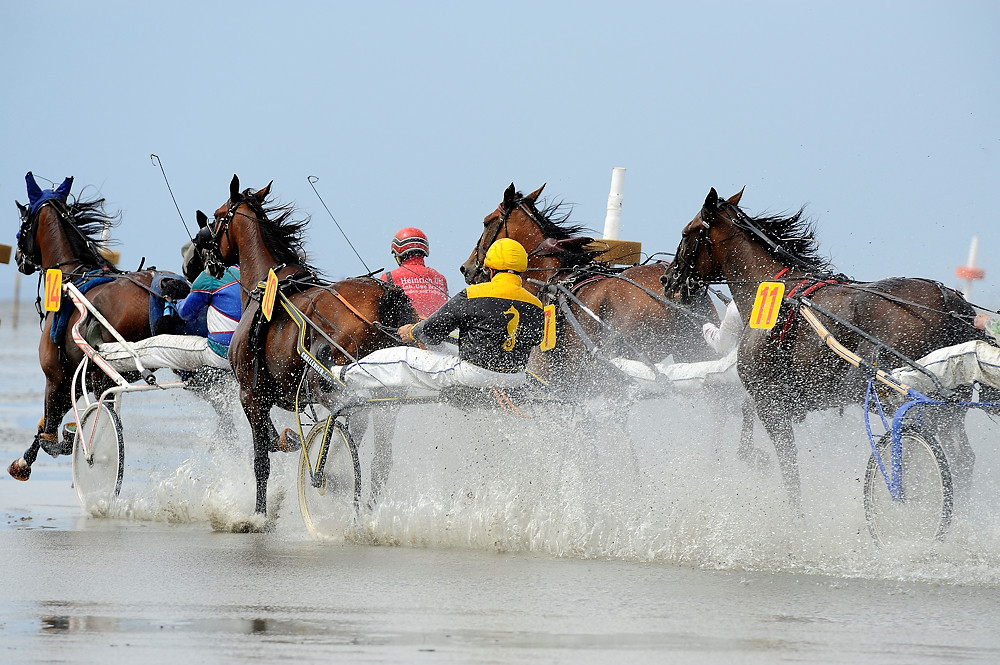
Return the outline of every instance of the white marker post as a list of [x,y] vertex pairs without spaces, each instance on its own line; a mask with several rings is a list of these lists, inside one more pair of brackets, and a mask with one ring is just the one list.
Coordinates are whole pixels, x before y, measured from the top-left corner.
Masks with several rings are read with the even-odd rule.
[[613,167],[611,186],[607,206],[607,210],[603,236],[606,239],[618,240],[619,236],[622,210],[625,173],[626,169],[622,167]]
[[966,266],[958,266],[956,269],[956,276],[960,279],[965,279],[965,287],[963,291],[963,295],[968,298],[971,292],[972,285],[974,280],[983,279],[985,275],[985,270],[976,267],[976,263],[978,251],[978,236],[972,236],[971,243]]

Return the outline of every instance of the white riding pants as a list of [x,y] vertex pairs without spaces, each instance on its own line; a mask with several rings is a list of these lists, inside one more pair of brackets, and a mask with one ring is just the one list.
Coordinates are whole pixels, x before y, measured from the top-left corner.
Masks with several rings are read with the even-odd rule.
[[[205,366],[209,366],[229,370],[231,366],[228,358],[220,356],[208,346],[208,338],[191,335],[158,335],[137,342],[129,343],[129,347],[138,355],[144,367],[148,369],[166,368],[193,372]],[[134,356],[118,342],[100,344],[98,351],[119,371],[137,371]]]
[[714,385],[740,385],[741,381],[737,372],[737,348],[733,349],[719,360],[688,363],[655,363],[656,372],[642,362],[617,357],[611,361],[625,373],[635,379],[643,389],[653,392],[666,392],[672,390],[691,391]]
[[[984,341],[974,340],[968,342],[938,349],[918,360],[917,363],[937,377],[945,387],[951,389],[977,381],[1000,389],[1000,349]],[[937,387],[930,378],[920,371],[910,368],[900,368],[892,371],[893,378],[921,393],[933,393]]]
[[459,359],[459,355],[407,346],[400,346],[378,350],[345,367],[342,377],[348,389],[353,392],[368,391],[380,388],[417,388],[437,391],[452,386],[461,386],[477,388],[517,388],[526,383],[526,372],[509,373],[495,372]]

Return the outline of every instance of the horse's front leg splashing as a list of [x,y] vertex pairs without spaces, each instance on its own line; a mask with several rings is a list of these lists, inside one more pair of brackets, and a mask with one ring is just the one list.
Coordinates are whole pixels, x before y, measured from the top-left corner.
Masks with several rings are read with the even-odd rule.
[[8,473],[14,478],[21,481],[28,481],[32,468],[40,448],[54,457],[72,453],[72,445],[59,440],[59,430],[63,417],[70,408],[69,387],[65,383],[66,372],[60,364],[58,373],[47,372],[46,382],[45,415],[40,419],[34,439],[21,457],[13,461],[8,467]]
[[241,401],[252,431],[253,451],[253,462],[256,490],[254,514],[245,521],[235,524],[232,530],[242,532],[257,532],[266,530],[273,521],[267,519],[267,490],[270,468],[269,452],[273,447],[278,435],[270,418],[271,402],[261,404],[261,395],[243,390],[241,394]]
[[774,445],[783,482],[789,503],[794,511],[801,512],[801,488],[797,457],[797,449],[790,419],[765,403],[758,407],[758,414]]

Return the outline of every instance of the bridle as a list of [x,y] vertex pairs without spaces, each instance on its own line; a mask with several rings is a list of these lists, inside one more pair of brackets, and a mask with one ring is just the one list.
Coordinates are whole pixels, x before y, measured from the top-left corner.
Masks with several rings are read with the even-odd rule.
[[76,226],[73,215],[64,203],[56,199],[51,199],[41,204],[34,212],[30,212],[30,208],[19,208],[21,223],[16,235],[17,243],[17,251],[15,257],[18,269],[22,274],[29,275],[33,274],[37,271],[43,273],[48,269],[59,268],[71,264],[82,263],[79,257],[74,257],[47,267],[42,265],[41,249],[38,245],[36,238],[41,211],[50,205],[62,224],[64,230],[68,228],[73,230],[91,253],[97,257],[101,256],[97,246]]
[[[499,237],[502,229],[506,237],[509,237],[507,226],[508,219],[513,212],[518,209],[522,210],[528,217],[533,222],[541,229],[543,226],[536,214],[526,203],[526,199],[522,197],[517,199],[509,209],[505,209],[503,201],[498,205],[496,211],[502,215],[497,221],[496,227],[488,243],[482,243],[486,236],[485,230],[474,250],[476,261],[472,281],[481,276],[488,276],[488,272],[484,265],[485,257],[489,248]],[[529,251],[528,257],[533,256]]]
[[221,242],[224,237],[230,243],[229,232],[229,226],[237,214],[256,220],[253,216],[238,212],[238,208],[244,204],[248,205],[256,214],[262,214],[262,210],[255,208],[252,188],[248,188],[235,200],[231,197],[227,204],[226,214],[220,219],[216,219],[214,225],[210,222],[200,229],[193,240],[196,249],[202,253],[203,261],[206,270],[214,277],[220,278],[224,272],[227,266],[221,254]]
[[[682,297],[689,298],[700,288],[706,288],[715,282],[710,277],[719,273],[723,267],[716,264],[714,256],[715,242],[721,244],[733,238],[737,232],[742,231],[752,236],[788,267],[811,270],[811,266],[807,262],[790,252],[762,231],[737,205],[725,200],[720,200],[716,209],[716,215],[722,214],[724,208],[729,214],[729,220],[734,228],[733,234],[714,242],[709,234],[710,224],[703,219],[703,212],[699,214],[700,226],[690,251],[682,253],[681,248],[689,236],[683,236],[675,258],[674,266],[679,266],[670,280],[663,282],[666,290],[682,290]],[[707,272],[708,277],[704,277],[697,272],[697,262],[702,242],[707,245],[709,268]]]
[[714,257],[714,244],[709,234],[710,226],[699,214],[699,229],[692,242],[690,250],[682,251],[684,244],[690,240],[690,234],[684,235],[678,248],[673,263],[673,269],[668,279],[666,275],[661,279],[666,291],[681,291],[682,299],[688,300],[694,297],[696,293],[707,288],[712,282],[711,278],[702,276],[697,270],[697,263],[702,244],[706,246],[708,254],[709,268],[707,272],[709,276],[716,274],[717,268]]

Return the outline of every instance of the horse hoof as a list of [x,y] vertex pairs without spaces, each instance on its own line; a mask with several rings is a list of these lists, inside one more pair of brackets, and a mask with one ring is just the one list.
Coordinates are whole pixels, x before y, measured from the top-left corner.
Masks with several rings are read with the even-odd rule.
[[300,451],[302,444],[301,439],[297,433],[291,429],[287,428],[279,435],[276,444],[278,451],[285,453]]
[[15,479],[21,481],[26,481],[29,479],[31,472],[31,466],[21,457],[11,463],[8,467],[8,473]]

